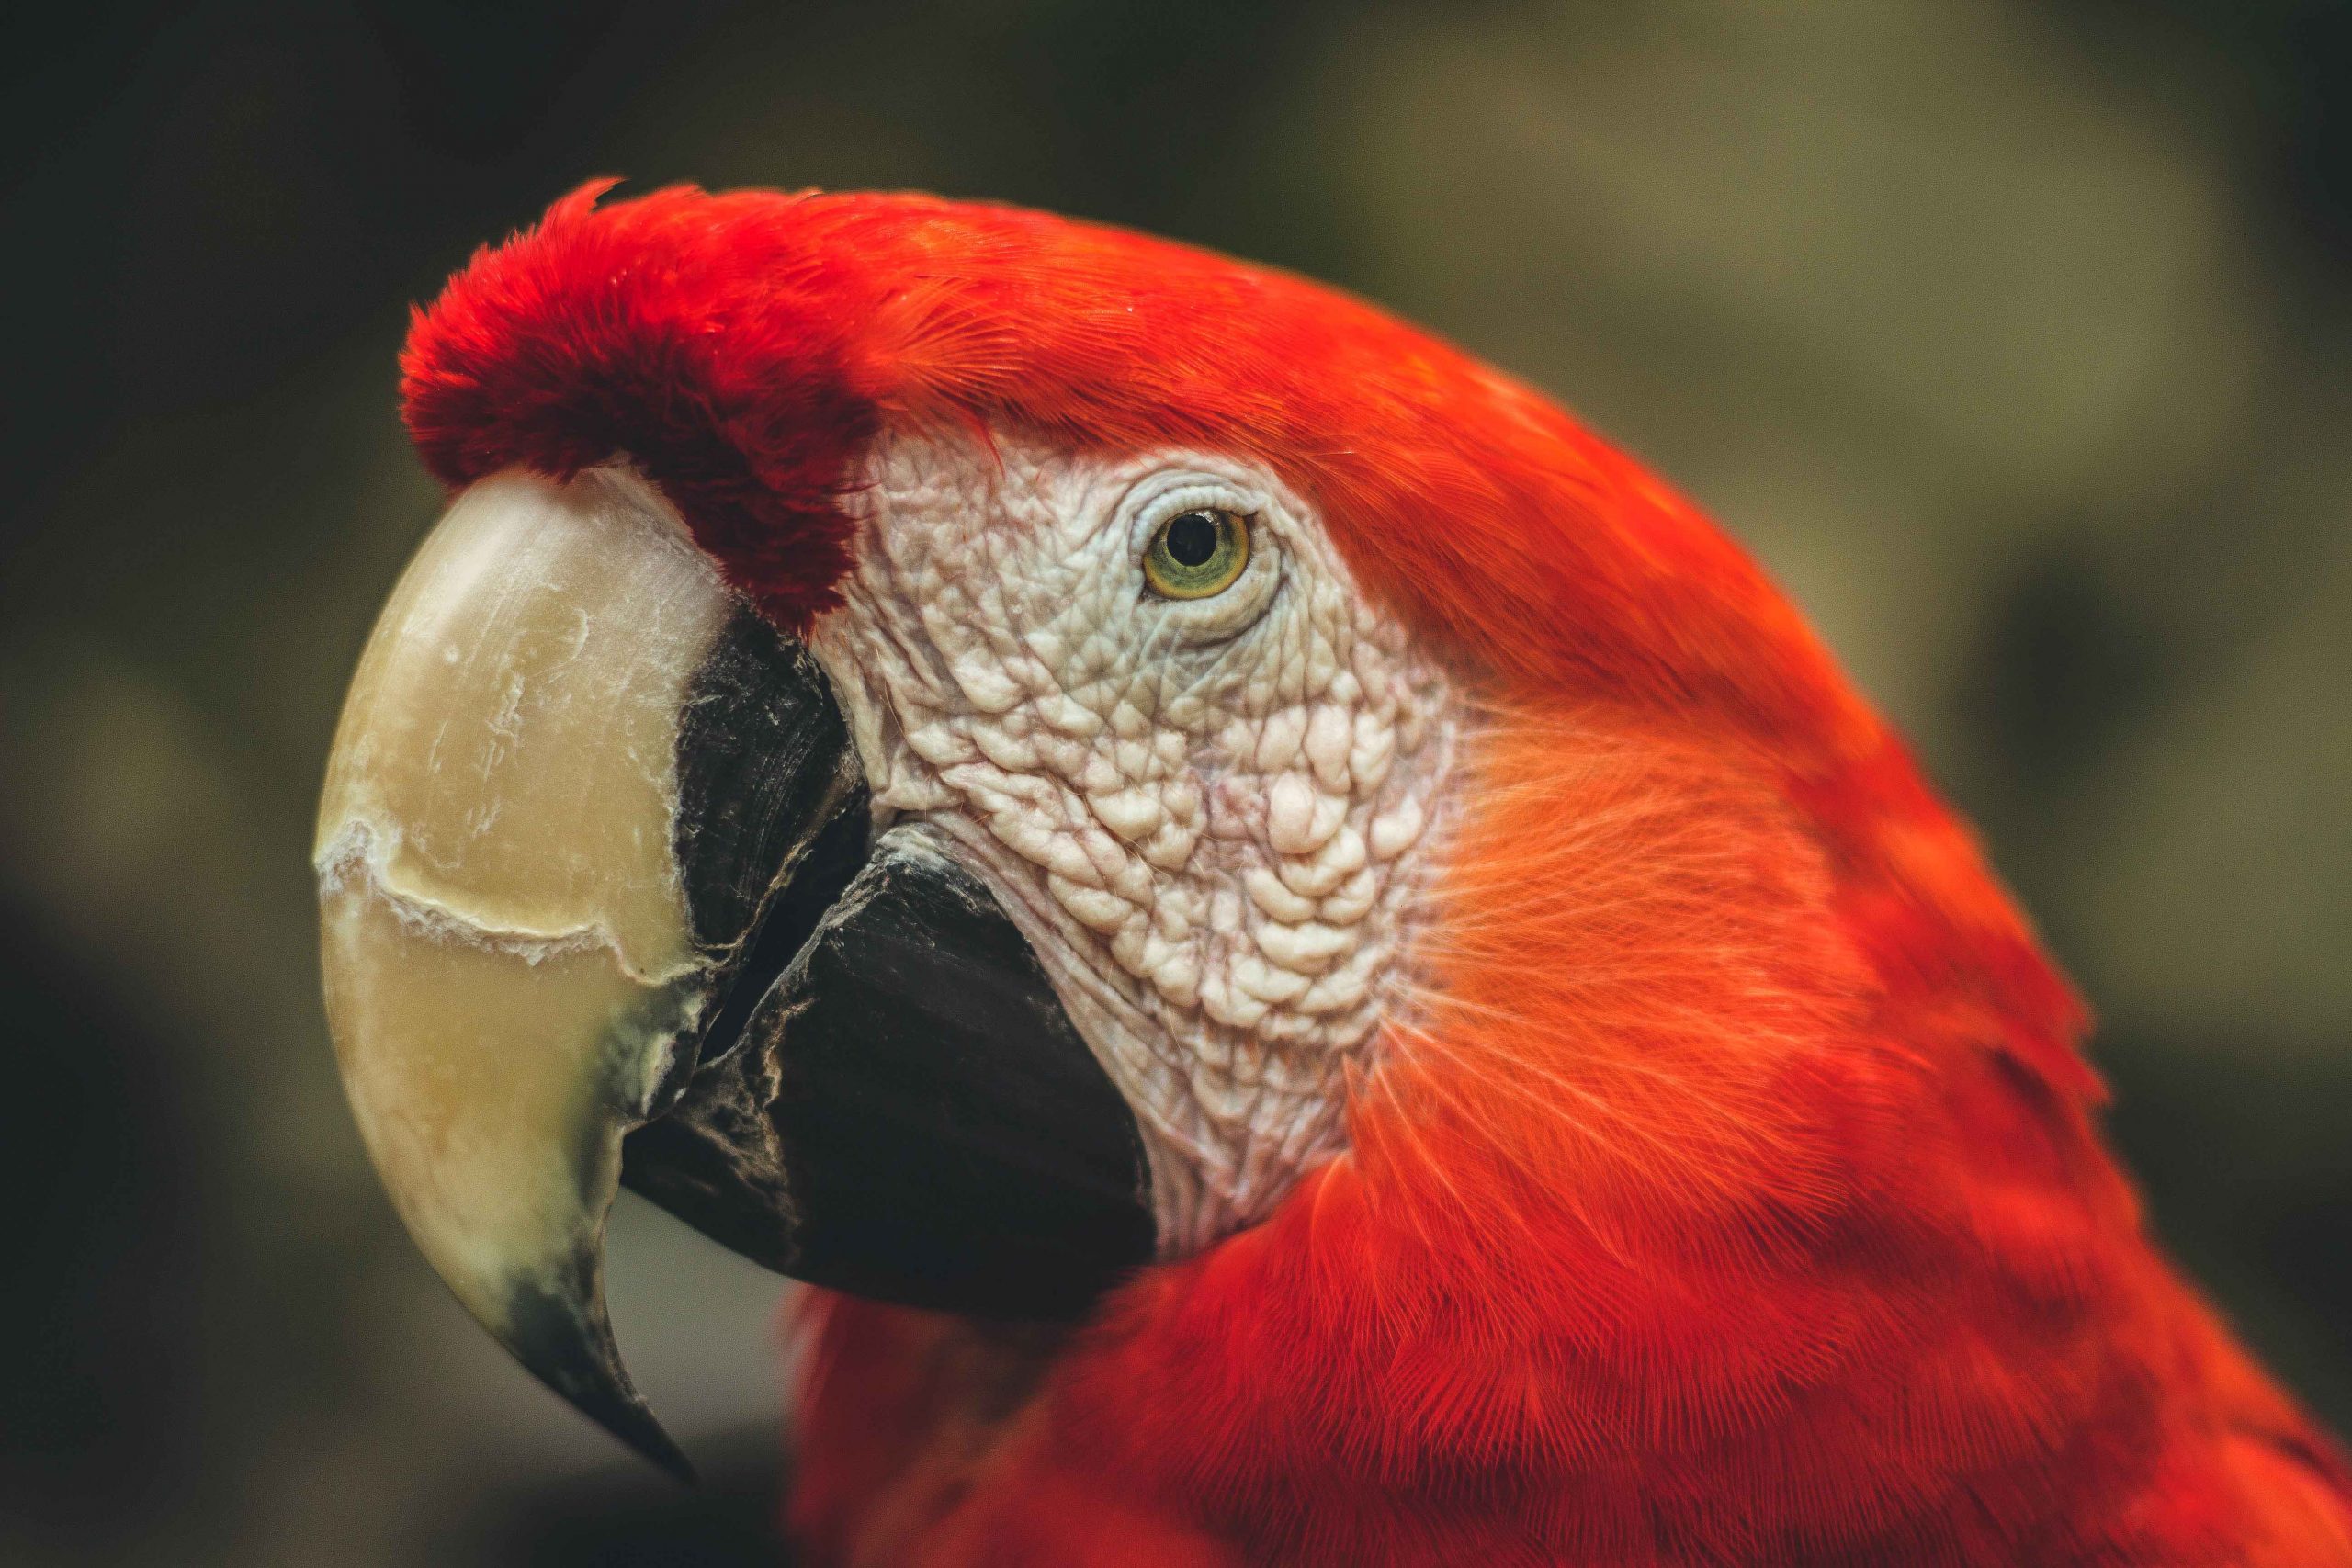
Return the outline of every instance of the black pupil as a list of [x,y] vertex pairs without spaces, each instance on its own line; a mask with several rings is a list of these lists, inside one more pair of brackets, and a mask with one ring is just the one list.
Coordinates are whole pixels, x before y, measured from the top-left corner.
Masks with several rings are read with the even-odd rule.
[[1183,514],[1170,522],[1166,530],[1165,547],[1169,556],[1180,564],[1188,567],[1198,567],[1207,562],[1216,552],[1218,532],[1216,523],[1209,513],[1196,512]]

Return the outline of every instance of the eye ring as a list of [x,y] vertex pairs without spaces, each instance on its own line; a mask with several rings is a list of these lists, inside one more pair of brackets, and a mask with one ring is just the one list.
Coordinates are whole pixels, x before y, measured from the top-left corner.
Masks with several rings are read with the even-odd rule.
[[1193,507],[1167,519],[1155,530],[1142,558],[1147,584],[1159,595],[1174,600],[1196,600],[1210,597],[1231,586],[1247,568],[1250,554],[1250,519],[1237,512],[1216,507]]

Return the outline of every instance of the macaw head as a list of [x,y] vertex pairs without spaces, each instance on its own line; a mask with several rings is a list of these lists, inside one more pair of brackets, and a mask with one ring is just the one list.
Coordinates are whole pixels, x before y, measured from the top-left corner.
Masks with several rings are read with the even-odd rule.
[[[1753,1187],[1801,1206],[1820,1178],[1799,1137],[1770,1131],[1787,1077],[1726,1046],[1719,1012],[1782,1037],[1826,1026],[1915,968],[1962,964],[2023,1053],[2063,1076],[2071,1006],[1960,834],[1782,597],[1690,507],[1528,389],[1363,304],[1305,281],[1166,243],[1029,212],[909,196],[663,193],[607,206],[592,186],[467,268],[415,321],[403,364],[409,428],[453,502],[399,585],[363,657],[334,746],[317,839],[330,1017],[358,1126],[408,1229],[461,1300],[527,1367],[644,1451],[676,1458],[621,1368],[600,1296],[604,1215],[623,1182],[744,1255],[821,1286],[986,1317],[1076,1318],[1128,1272],[1201,1251],[1267,1217],[1320,1164],[1409,1156],[1364,1107],[1406,1093],[1517,1156],[1548,1138],[1544,1182],[1588,1183],[1581,1203],[1660,1201],[1594,1152],[1645,1139],[1676,1194]],[[1481,1074],[1554,1118],[1499,1116],[1464,1086]],[[1882,963],[1873,934],[1900,931],[1905,964]]]

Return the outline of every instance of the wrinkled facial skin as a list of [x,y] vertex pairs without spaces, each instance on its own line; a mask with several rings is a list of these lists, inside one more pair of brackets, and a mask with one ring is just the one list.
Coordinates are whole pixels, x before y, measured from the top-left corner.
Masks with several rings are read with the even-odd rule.
[[[980,441],[898,434],[878,441],[851,506],[860,513],[856,567],[809,642],[847,711],[878,816],[925,818],[977,863],[1039,955],[1069,1014],[1134,1108],[1145,1132],[1162,1253],[1177,1257],[1264,1216],[1304,1170],[1339,1151],[1346,1075],[1365,1066],[1380,1023],[1409,1002],[1408,946],[1459,727],[1451,682],[1353,583],[1309,508],[1268,474],[1216,456],[1076,457],[1013,437]],[[1148,586],[1141,559],[1160,524],[1198,508],[1224,508],[1250,519],[1251,558],[1235,583],[1208,599],[1169,600]]]

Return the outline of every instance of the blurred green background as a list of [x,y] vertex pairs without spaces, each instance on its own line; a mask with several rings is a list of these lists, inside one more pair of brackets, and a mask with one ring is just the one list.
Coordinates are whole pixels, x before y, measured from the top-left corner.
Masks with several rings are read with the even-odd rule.
[[56,1563],[753,1562],[781,1453],[775,1282],[629,1201],[616,1221],[615,1313],[642,1382],[715,1479],[698,1497],[669,1490],[511,1368],[431,1279],[375,1190],[335,1086],[315,985],[310,818],[343,682],[392,577],[437,510],[397,426],[393,367],[410,301],[580,179],[932,187],[1127,221],[1318,274],[1385,300],[1548,388],[1686,487],[1766,559],[1918,744],[2100,1009],[2115,1134],[2146,1179],[2157,1224],[2275,1365],[2340,1427],[2352,1421],[2352,15],[2283,0],[2012,4],[1264,6],[1012,0],[957,5],[220,4],[153,9],[87,5],[16,21],[5,65],[7,506],[0,531],[0,1013],[10,1040],[0,1160],[14,1213],[0,1310],[0,1561]]

